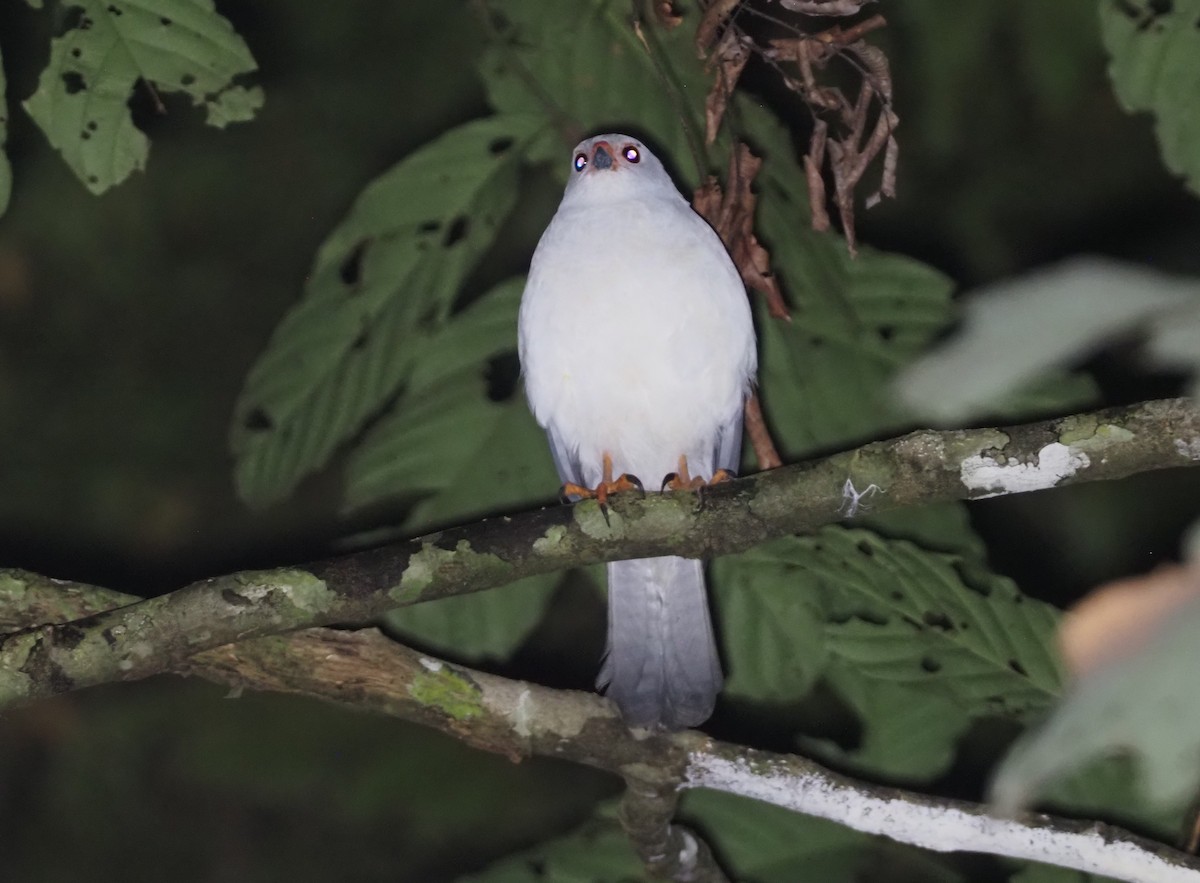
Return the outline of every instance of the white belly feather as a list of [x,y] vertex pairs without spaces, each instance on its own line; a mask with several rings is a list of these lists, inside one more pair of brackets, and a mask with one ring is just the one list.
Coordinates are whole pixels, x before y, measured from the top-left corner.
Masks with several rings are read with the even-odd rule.
[[520,321],[521,358],[529,400],[536,419],[577,451],[585,483],[597,483],[604,452],[613,456],[615,473],[630,472],[653,490],[684,454],[694,475],[710,476],[713,470],[713,445],[719,431],[740,413],[755,370],[755,348],[750,312],[743,284],[714,232],[680,198],[648,199],[560,210],[538,246],[523,300]]

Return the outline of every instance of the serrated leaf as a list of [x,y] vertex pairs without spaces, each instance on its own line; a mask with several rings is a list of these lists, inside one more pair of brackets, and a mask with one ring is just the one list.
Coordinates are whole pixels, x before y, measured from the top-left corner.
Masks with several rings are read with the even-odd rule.
[[1200,603],[1194,602],[1176,611],[1137,652],[1082,676],[1043,726],[1021,738],[999,768],[992,789],[992,798],[1001,812],[1012,812],[1034,800],[1044,785],[1092,758],[1117,752],[1130,754],[1135,758],[1144,797],[1159,807],[1181,807],[1200,791],[1200,706],[1195,701],[1195,673],[1200,663],[1200,646],[1195,639],[1200,630]]
[[739,106],[754,146],[767,160],[760,175],[757,229],[770,250],[774,270],[792,309],[791,323],[772,319],[759,309],[760,391],[776,440],[790,460],[823,448],[838,447],[881,435],[900,424],[900,415],[888,402],[886,382],[898,368],[915,355],[950,321],[951,282],[936,270],[905,257],[864,248],[852,259],[842,238],[808,228],[807,190],[789,138],[773,119],[744,102]]
[[869,532],[830,527],[809,538],[789,538],[714,563],[714,583],[729,669],[726,691],[730,697],[773,702],[801,700],[818,677],[824,679],[859,717],[865,729],[861,746],[844,757],[866,771],[923,778],[943,770],[953,756],[954,743],[972,720],[992,715],[1021,718],[1045,708],[1058,693],[1061,677],[1050,647],[1056,617],[1052,607],[1022,596],[1010,580],[987,573],[976,562],[958,555],[930,552],[905,541],[887,540]]
[[572,833],[549,841],[495,863],[482,872],[458,878],[458,883],[543,883],[548,880],[557,883],[624,883],[644,879],[644,868],[633,850],[627,837],[610,811],[608,816],[591,820]]
[[543,617],[557,585],[559,573],[524,578],[496,591],[448,597],[435,602],[409,606],[390,612],[385,618],[387,630],[406,644],[418,644],[429,648],[431,652],[472,663],[487,660],[505,661],[521,646]]
[[524,147],[537,135],[536,119],[497,116],[459,126],[411,155],[366,188],[347,218],[321,246],[302,301],[286,316],[249,376],[235,413],[231,442],[237,461],[237,487],[244,500],[261,505],[284,496],[304,476],[325,464],[337,445],[359,430],[402,387],[424,342],[441,331],[464,279],[489,245],[515,202]]
[[896,384],[896,390],[912,410],[941,422],[961,421],[984,410],[992,410],[996,400],[1018,386],[1085,354],[1115,335],[1142,328],[1168,312],[1200,307],[1200,281],[1173,277],[1150,270],[1103,259],[1091,258],[1071,260],[1052,268],[993,285],[974,294],[965,304],[963,327],[953,338],[905,371]]
[[644,138],[660,158],[693,188],[699,183],[700,171],[691,160],[693,150],[703,150],[703,102],[710,82],[694,49],[694,36],[700,10],[687,3],[682,25],[668,31],[649,21],[642,26],[643,42],[634,26],[633,7],[625,0],[582,0],[570,3],[547,3],[542,0],[499,0],[488,3],[488,12],[498,23],[500,38],[481,60],[480,70],[491,104],[500,111],[540,114],[557,134],[540,143],[536,157],[557,163],[566,175],[569,148],[582,138],[604,131],[620,131]]
[[11,195],[12,179],[11,167],[5,151],[7,136],[7,87],[3,67],[3,58],[0,54],[0,217],[6,212]]
[[716,850],[733,879],[769,883],[794,883],[801,880],[825,883],[856,883],[864,880],[919,881],[930,883],[949,883],[963,879],[943,857],[861,833],[829,821],[808,817],[743,797],[705,790],[687,791],[680,806],[683,820],[703,833],[708,843]]
[[[442,331],[424,344],[405,393],[390,413],[371,429],[347,462],[346,506],[351,510],[392,497],[419,501],[402,526],[409,535],[487,514],[516,511],[552,497],[557,480],[542,431],[536,426],[519,394],[500,404],[487,398],[484,371],[487,358],[515,348],[517,311],[524,280],[503,283],[448,323]],[[504,659],[517,649],[543,616],[560,575],[548,574],[522,580],[501,592],[479,593],[401,609],[386,617],[389,627],[407,640],[415,640],[437,650],[472,662],[487,657]]]
[[1155,129],[1168,170],[1183,177],[1192,191],[1200,195],[1200,111],[1195,96],[1200,93],[1200,29],[1195,25],[1200,19],[1200,0],[1176,0],[1168,5],[1145,0],[1105,0],[1099,6],[1104,43],[1111,56],[1109,71],[1118,98],[1129,111],[1151,111],[1155,116]]
[[[223,96],[234,86],[233,79],[258,69],[248,47],[226,19],[216,13],[211,0],[70,0],[65,5],[82,11],[77,24],[52,41],[50,59],[35,92],[23,105],[82,182],[94,193],[101,193],[144,166],[150,149],[147,137],[135,127],[127,104],[135,88],[188,94],[194,104],[208,106],[211,123],[213,106],[229,100]],[[252,110],[247,104],[240,119],[247,119]]]

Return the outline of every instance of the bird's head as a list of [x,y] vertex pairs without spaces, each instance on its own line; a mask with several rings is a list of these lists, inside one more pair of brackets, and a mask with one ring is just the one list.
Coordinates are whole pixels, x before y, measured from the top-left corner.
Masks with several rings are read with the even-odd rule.
[[664,187],[676,192],[662,164],[643,143],[629,136],[617,133],[593,136],[577,145],[571,155],[571,171],[564,199],[617,200],[637,195],[648,195]]

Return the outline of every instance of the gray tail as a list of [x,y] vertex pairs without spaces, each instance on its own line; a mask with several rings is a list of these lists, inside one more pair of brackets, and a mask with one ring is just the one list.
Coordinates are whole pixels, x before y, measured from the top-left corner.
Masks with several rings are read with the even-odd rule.
[[678,729],[699,725],[710,716],[723,680],[710,620],[701,561],[676,557],[661,557],[608,563],[609,628],[606,655],[597,683],[617,704],[626,723],[632,727]]

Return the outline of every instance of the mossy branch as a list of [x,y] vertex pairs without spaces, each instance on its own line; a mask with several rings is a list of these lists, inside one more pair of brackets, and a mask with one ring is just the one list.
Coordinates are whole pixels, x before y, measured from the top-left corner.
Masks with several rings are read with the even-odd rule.
[[318,626],[366,623],[393,608],[497,587],[522,577],[616,559],[671,554],[705,558],[741,551],[780,536],[801,533],[857,514],[864,492],[874,484],[869,504],[874,513],[914,505],[1023,492],[1200,462],[1200,411],[1188,400],[1175,398],[1008,428],[918,432],[716,486],[703,492],[618,496],[604,512],[594,500],[482,521],[414,539],[301,566],[237,573],[206,579],[155,599],[136,600],[74,620],[30,614],[29,590],[61,591],[53,581],[24,573],[0,571],[0,607],[14,631],[0,638],[0,706],[112,681],[131,680],[174,669],[199,652],[246,639]]

